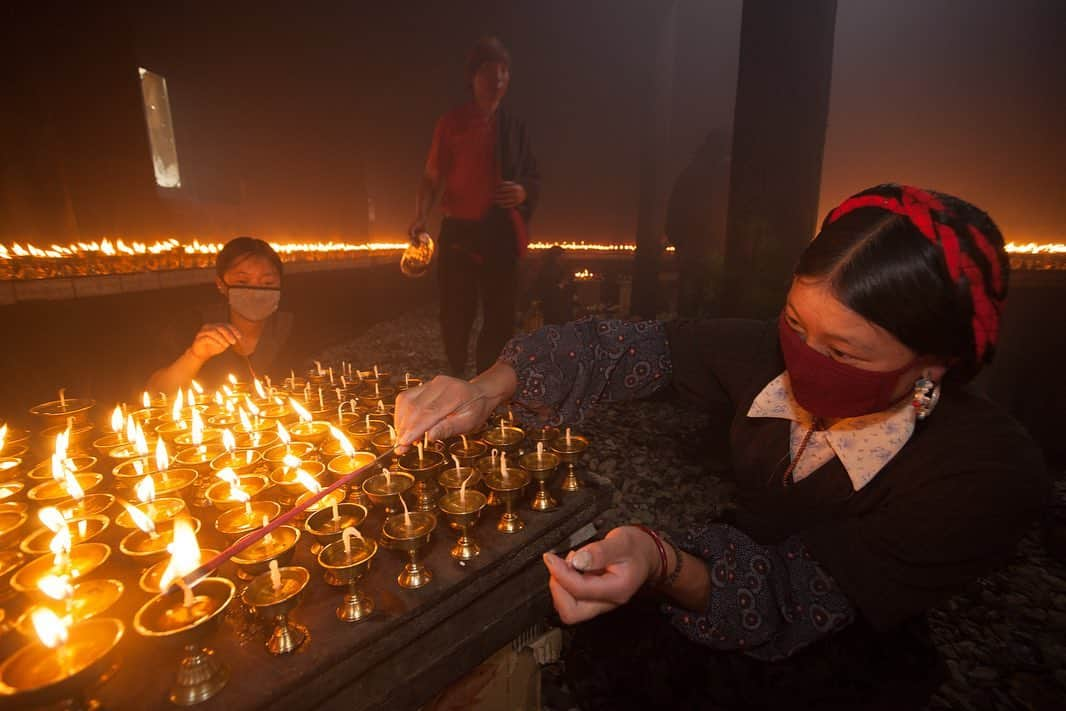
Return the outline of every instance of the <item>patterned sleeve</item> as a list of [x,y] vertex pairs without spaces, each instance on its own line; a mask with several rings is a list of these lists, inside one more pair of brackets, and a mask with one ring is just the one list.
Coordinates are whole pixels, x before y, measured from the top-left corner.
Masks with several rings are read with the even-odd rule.
[[776,661],[788,657],[800,649],[840,630],[854,620],[855,608],[833,580],[810,555],[798,536],[792,536],[776,546],[761,546],[735,527],[720,523],[690,532],[679,546],[707,561],[711,582],[710,602],[707,611],[695,612],[669,604],[664,606],[674,625],[691,640],[719,650],[739,650],[752,657],[766,661]]
[[518,383],[513,399],[516,416],[528,424],[555,426],[579,422],[596,402],[612,402],[646,397],[665,386],[672,371],[666,334],[662,323],[655,321],[634,322],[589,318],[561,325],[547,326],[530,334],[517,336],[506,345],[499,359],[513,367],[517,375]]

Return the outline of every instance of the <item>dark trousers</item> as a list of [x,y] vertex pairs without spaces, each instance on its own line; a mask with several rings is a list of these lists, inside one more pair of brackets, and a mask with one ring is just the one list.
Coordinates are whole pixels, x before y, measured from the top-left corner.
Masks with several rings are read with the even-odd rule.
[[440,291],[440,322],[446,355],[452,375],[463,375],[467,358],[469,338],[477,310],[479,296],[483,315],[483,325],[477,339],[475,358],[477,372],[482,372],[494,363],[503,347],[513,334],[516,303],[517,259],[513,231],[506,214],[493,209],[483,221],[471,221],[446,218],[441,225],[438,274]]

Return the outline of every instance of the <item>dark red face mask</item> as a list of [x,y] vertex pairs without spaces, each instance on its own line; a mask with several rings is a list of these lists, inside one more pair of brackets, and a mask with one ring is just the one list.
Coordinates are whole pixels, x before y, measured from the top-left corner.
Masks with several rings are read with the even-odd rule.
[[843,418],[860,416],[885,410],[893,404],[893,392],[901,376],[914,365],[914,360],[898,370],[886,372],[869,371],[839,362],[811,348],[788,324],[783,315],[779,319],[779,338],[794,397],[805,410],[818,417]]

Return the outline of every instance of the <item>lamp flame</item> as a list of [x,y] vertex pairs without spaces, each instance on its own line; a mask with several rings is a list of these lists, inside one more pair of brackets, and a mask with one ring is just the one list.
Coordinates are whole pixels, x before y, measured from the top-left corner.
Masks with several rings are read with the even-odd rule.
[[64,469],[64,479],[63,484],[69,495],[75,500],[79,501],[84,498],[84,491],[74,475],[69,469]]
[[354,446],[342,431],[331,425],[330,428],[331,434],[338,442],[344,454],[350,457],[354,456],[355,450]]
[[142,391],[142,404],[145,409],[151,408],[151,399],[149,393],[146,391]]
[[179,387],[172,409],[171,414],[173,422],[177,422],[181,420],[181,413],[184,406],[184,396],[183,392]]
[[169,455],[166,448],[164,440],[161,437],[157,439],[157,444],[155,454],[156,466],[158,471],[167,471],[169,464]]
[[199,446],[203,444],[203,434],[204,426],[203,421],[199,414],[198,410],[194,409],[192,413],[191,436],[191,441],[195,446]]
[[309,423],[312,419],[310,413],[292,398],[289,398],[289,402],[301,421]]
[[74,592],[67,576],[46,575],[37,580],[37,588],[47,596],[55,600],[61,601],[72,597]]
[[296,480],[306,488],[311,494],[316,494],[320,492],[322,488],[320,484],[308,473],[301,468],[297,468],[294,473]]
[[157,535],[155,526],[153,522],[149,517],[136,507],[123,500],[123,505],[126,510],[137,527],[142,531],[148,534],[154,538]]
[[125,427],[126,431],[126,437],[127,441],[132,442],[136,439],[137,423],[132,415],[127,415]]
[[277,426],[277,430],[279,437],[280,441],[286,445],[291,444],[291,437],[286,429],[282,423],[278,420]]
[[156,496],[156,492],[153,477],[148,475],[135,485],[135,492],[139,500],[143,503],[150,503],[154,501]]
[[175,520],[174,525],[172,542],[167,545],[167,551],[171,554],[171,558],[160,579],[160,588],[166,590],[174,580],[194,571],[201,564],[201,553],[193,526],[185,517]]
[[136,425],[136,436],[134,440],[135,445],[135,449],[140,456],[146,456],[150,454],[150,449],[147,443],[143,429],[139,423]]
[[223,430],[221,440],[227,452],[232,452],[236,447],[236,441],[232,432],[228,428]]
[[55,648],[65,643],[68,638],[68,632],[66,624],[50,609],[46,607],[40,607],[31,612],[31,619],[36,633],[42,644],[49,648]]
[[254,378],[254,388],[257,394],[261,400],[266,400],[267,396],[262,384],[258,378]]
[[252,423],[247,413],[243,407],[238,408],[239,417],[242,427],[247,433],[253,430]]
[[120,405],[116,405],[112,413],[110,422],[112,431],[117,434],[119,434],[123,431],[124,420],[123,413]]

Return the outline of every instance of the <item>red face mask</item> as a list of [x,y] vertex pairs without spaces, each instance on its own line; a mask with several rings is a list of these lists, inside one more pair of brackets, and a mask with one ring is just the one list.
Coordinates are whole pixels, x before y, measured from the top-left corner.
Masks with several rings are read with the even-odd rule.
[[901,375],[913,366],[914,360],[898,370],[886,372],[869,371],[836,361],[808,346],[788,324],[783,315],[779,319],[779,338],[794,397],[803,408],[815,416],[837,418],[855,417],[885,410],[893,404],[893,392]]

